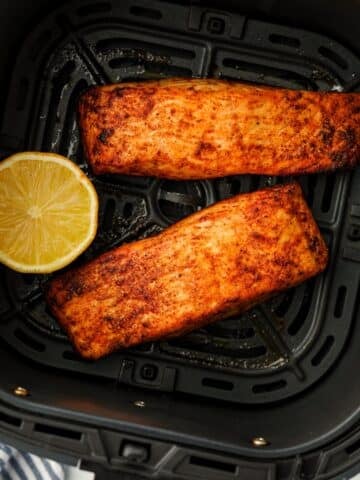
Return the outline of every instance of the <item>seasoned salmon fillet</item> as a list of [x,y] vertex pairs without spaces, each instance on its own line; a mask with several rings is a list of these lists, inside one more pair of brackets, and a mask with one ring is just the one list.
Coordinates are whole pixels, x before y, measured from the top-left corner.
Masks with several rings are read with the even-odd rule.
[[95,174],[113,173],[162,177],[173,179],[190,179],[211,178],[237,174],[293,175],[331,170],[357,165],[360,157],[360,93],[334,93],[299,91],[256,86],[220,80],[200,79],[175,79],[137,83],[125,83],[91,88],[81,97],[79,105],[79,119],[86,156]]
[[50,308],[68,334],[78,352],[85,358],[96,359],[117,349],[181,334],[242,311],[280,291],[298,284],[322,271],[327,263],[327,249],[298,184],[291,183],[236,196],[215,204],[184,219],[155,236],[113,249],[84,265],[61,274],[50,282],[46,296]]

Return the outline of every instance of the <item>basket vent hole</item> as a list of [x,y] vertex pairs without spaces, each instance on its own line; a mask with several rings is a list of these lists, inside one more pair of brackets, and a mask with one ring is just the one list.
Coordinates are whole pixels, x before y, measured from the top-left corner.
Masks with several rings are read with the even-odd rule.
[[151,19],[155,20],[159,20],[162,18],[162,14],[159,10],[148,8],[138,6],[134,6],[130,8],[130,13],[135,16],[148,18]]
[[36,432],[54,436],[56,436],[73,440],[80,441],[82,438],[82,433],[77,431],[67,429],[38,423],[34,425],[34,431]]
[[294,48],[299,48],[300,46],[300,40],[296,38],[282,35],[274,34],[270,34],[269,37],[270,42],[277,44],[283,45]]
[[318,366],[323,360],[330,350],[333,345],[335,341],[335,340],[333,336],[328,336],[325,341],[321,348],[320,348],[318,352],[313,358],[311,362],[313,366]]
[[348,65],[345,59],[340,56],[339,54],[328,48],[323,46],[319,47],[318,52],[324,57],[328,59],[337,65],[344,70],[348,68]]
[[76,115],[78,99],[87,87],[88,83],[82,78],[74,87],[68,102],[67,109],[62,131],[59,152],[66,156],[70,156],[70,152],[74,149],[74,142],[77,141],[77,134],[74,130],[74,127],[76,127]]
[[303,460],[301,470],[301,478],[307,479],[308,477],[309,479],[314,478],[314,477],[318,468],[319,460],[319,455],[315,455],[307,457],[304,457]]
[[[263,84],[266,78],[265,82],[273,85],[289,87],[289,83],[290,81],[293,89],[312,90],[318,90],[316,83],[308,78],[296,72],[273,67],[268,65],[247,62],[240,59],[230,58],[224,58],[222,61],[223,66],[238,72],[235,76],[232,72],[227,77],[231,79],[233,77],[244,80],[247,80],[247,74],[249,81]],[[226,76],[222,75],[222,78],[226,78]]]
[[279,380],[279,381],[263,384],[254,385],[252,389],[252,390],[254,394],[258,394],[270,392],[281,389],[285,387],[286,387],[287,383],[285,380]]
[[318,177],[309,175],[306,179],[305,187],[307,200],[310,206],[312,206],[314,202],[316,188],[318,181]]
[[127,219],[131,217],[133,213],[133,205],[130,203],[128,202],[124,204],[123,211],[123,216]]
[[241,358],[255,358],[263,356],[267,353],[267,348],[263,345],[259,345],[249,348],[245,348],[241,350],[238,354],[240,359]]
[[16,328],[14,332],[15,337],[21,341],[23,343],[32,349],[39,352],[44,352],[45,350],[45,345],[39,342],[30,336],[22,330],[20,328]]
[[241,180],[237,178],[225,178],[227,179],[223,179],[218,182],[217,189],[221,198],[221,199],[228,198],[241,192],[242,187]]
[[275,312],[275,315],[281,318],[285,316],[289,309],[295,296],[296,289],[292,289],[285,292],[280,303],[279,304],[276,308],[274,314]]
[[321,205],[321,211],[325,213],[329,211],[331,206],[333,193],[334,192],[335,182],[335,177],[336,176],[332,175],[326,178],[325,186],[322,200]]
[[110,198],[106,202],[104,210],[102,225],[104,229],[104,230],[109,231],[112,227],[116,204],[114,199]]
[[290,336],[294,336],[298,333],[308,317],[312,299],[312,294],[314,290],[314,282],[309,282],[306,286],[306,290],[304,291],[303,296],[299,310],[294,319],[291,323],[288,328],[288,332]]
[[167,45],[126,38],[115,38],[100,39],[96,44],[96,51],[101,52],[105,54],[111,52],[117,53],[120,58],[136,61],[138,63],[141,61],[160,61],[163,65],[173,57],[188,59],[194,59],[196,56],[196,52],[188,49],[175,47]]
[[65,350],[62,354],[62,357],[67,360],[78,362],[88,363],[92,363],[88,360],[86,360],[81,357],[77,352],[69,350]]
[[165,64],[159,64],[147,61],[128,58],[114,58],[108,62],[111,69],[125,69],[131,67],[136,68],[140,66],[150,74],[159,74],[163,77],[169,76],[192,77],[192,70],[188,68],[184,67],[176,66],[172,66]]
[[276,480],[287,480],[292,477],[291,476],[292,473],[294,469],[294,465],[292,461],[290,460],[287,460],[283,461],[278,461],[276,468],[276,473],[278,477],[278,479]]
[[22,277],[23,281],[25,284],[30,286],[33,285],[35,278],[35,276],[30,274],[22,274]]
[[360,438],[350,445],[346,447],[345,451],[350,455],[351,455],[360,449]]
[[197,456],[190,456],[189,463],[194,466],[203,467],[216,470],[234,474],[236,473],[236,465],[216,460]]
[[5,423],[16,427],[20,427],[21,423],[22,423],[20,419],[9,415],[4,413],[5,412],[0,412],[0,423]]
[[202,379],[202,385],[204,386],[222,390],[230,391],[234,389],[234,384],[231,382],[218,379],[210,378],[207,377]]
[[255,332],[254,328],[250,327],[245,327],[238,330],[238,337],[241,339],[245,339],[252,338],[254,337],[256,332]]
[[47,315],[52,318],[55,319],[55,317],[50,309],[50,307],[46,304],[46,305],[44,310]]
[[341,286],[338,290],[335,305],[334,312],[334,316],[339,319],[342,315],[345,303],[347,289],[345,286]]

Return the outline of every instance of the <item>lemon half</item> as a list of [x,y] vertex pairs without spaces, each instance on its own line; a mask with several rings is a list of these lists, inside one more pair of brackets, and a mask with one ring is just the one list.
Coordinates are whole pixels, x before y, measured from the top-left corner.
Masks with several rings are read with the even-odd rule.
[[68,265],[88,247],[95,237],[98,223],[98,199],[96,191],[88,177],[70,160],[58,154],[38,152],[24,152],[13,155],[0,163],[0,261],[16,271],[32,273],[49,273]]

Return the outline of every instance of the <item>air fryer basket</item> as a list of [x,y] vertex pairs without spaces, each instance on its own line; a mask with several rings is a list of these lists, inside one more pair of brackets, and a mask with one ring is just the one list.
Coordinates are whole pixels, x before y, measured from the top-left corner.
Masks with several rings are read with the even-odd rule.
[[[150,344],[114,354],[95,363],[79,359],[44,303],[43,287],[49,276],[22,275],[0,266],[0,359],[10,357],[9,368],[0,377],[0,429],[19,441],[30,438],[34,448],[50,443],[53,453],[93,459],[116,468],[132,468],[135,456],[147,473],[159,472],[233,479],[247,472],[256,472],[256,478],[324,477],[357,461],[360,447],[356,426],[360,393],[355,371],[359,363],[356,319],[359,315],[360,239],[360,170],[299,178],[307,199],[332,253],[326,273],[257,307],[246,314],[220,322],[177,339]],[[318,34],[250,19],[237,14],[207,8],[154,2],[114,1],[73,2],[53,13],[31,33],[18,56],[9,89],[0,138],[3,155],[23,149],[59,152],[75,161],[92,179],[100,198],[100,228],[95,241],[78,262],[88,259],[111,247],[159,232],[162,228],[217,200],[285,180],[273,177],[239,176],[207,181],[178,182],[140,177],[110,176],[94,177],[83,156],[76,118],[76,107],[79,96],[89,85],[174,76],[215,77],[296,89],[339,91],[355,91],[360,79],[360,58],[338,42]],[[16,384],[28,388],[32,396],[16,401],[9,396]],[[189,445],[209,449],[203,458],[190,452]],[[247,457],[220,460],[215,452]],[[255,437],[264,437],[266,445],[256,447]],[[133,458],[123,452],[129,441]],[[4,403],[14,403],[12,413]]]

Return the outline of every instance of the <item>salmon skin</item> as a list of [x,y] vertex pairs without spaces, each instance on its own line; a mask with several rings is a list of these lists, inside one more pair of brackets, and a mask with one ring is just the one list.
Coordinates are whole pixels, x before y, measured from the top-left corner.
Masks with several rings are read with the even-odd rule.
[[117,349],[178,335],[246,310],[276,293],[298,284],[322,271],[327,263],[327,248],[297,183],[290,183],[233,197],[217,203],[194,214],[171,226],[156,236],[118,247],[79,267],[68,271],[53,279],[48,286],[46,297],[51,310],[67,333],[79,353],[85,358],[96,359]]
[[296,91],[256,86],[219,80],[201,79],[174,79],[136,83],[125,83],[91,88],[81,97],[79,105],[79,119],[86,156],[95,174],[115,173],[119,174],[152,176],[173,179],[192,179],[211,178],[239,174],[292,175],[326,171],[355,166],[358,162],[360,153],[360,95],[356,93],[345,93]]

